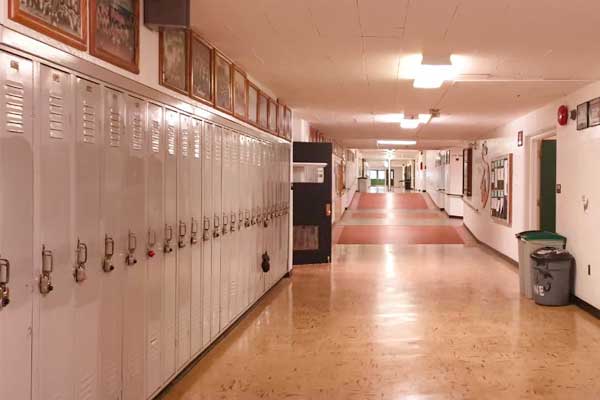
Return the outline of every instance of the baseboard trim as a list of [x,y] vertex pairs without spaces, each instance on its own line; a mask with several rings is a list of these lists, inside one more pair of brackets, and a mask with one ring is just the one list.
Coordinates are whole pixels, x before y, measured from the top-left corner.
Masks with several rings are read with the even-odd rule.
[[462,220],[465,219],[461,216],[449,215],[448,213],[448,217],[452,219],[457,219]]
[[500,252],[494,248],[478,239],[476,235],[470,230],[466,224],[463,224],[463,226],[475,240],[478,244],[484,247],[500,257],[514,266],[518,269],[518,262],[514,260],[510,257]]
[[583,300],[576,296],[573,296],[573,303],[583,310],[590,314],[594,317],[598,319],[600,319],[600,309],[599,309]]

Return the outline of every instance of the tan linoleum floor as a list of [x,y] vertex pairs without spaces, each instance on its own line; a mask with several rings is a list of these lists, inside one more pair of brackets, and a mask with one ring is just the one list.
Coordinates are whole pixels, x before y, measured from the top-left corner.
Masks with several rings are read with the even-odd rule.
[[331,265],[296,267],[292,279],[284,279],[209,353],[161,398],[170,400],[231,399],[395,399],[418,400],[461,399],[600,399],[600,321],[576,307],[545,308],[519,297],[517,271],[512,265],[481,247],[457,245],[425,245],[403,246],[381,245],[337,245]]

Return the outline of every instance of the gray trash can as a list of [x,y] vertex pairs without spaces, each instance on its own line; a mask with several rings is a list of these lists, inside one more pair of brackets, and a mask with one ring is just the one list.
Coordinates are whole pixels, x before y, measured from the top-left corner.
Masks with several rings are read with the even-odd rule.
[[533,252],[541,248],[546,247],[565,248],[567,239],[563,236],[554,233],[543,231],[526,231],[515,235],[519,241],[519,267],[520,293],[528,298],[533,298],[532,283],[532,270],[534,263],[530,257]]
[[536,250],[531,256],[536,265],[533,268],[533,287],[534,299],[537,304],[549,306],[556,306],[569,305],[571,298],[572,276],[571,271],[574,261],[573,256],[566,250],[549,247]]

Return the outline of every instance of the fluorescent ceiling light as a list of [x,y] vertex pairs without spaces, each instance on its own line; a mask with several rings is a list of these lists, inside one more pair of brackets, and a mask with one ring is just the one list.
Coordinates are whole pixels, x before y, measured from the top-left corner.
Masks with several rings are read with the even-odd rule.
[[431,114],[419,114],[418,117],[419,121],[424,124],[428,123],[430,120],[432,116]]
[[400,125],[402,129],[416,129],[419,125],[422,122],[418,119],[405,119],[401,121]]
[[456,70],[449,57],[441,59],[423,59],[421,64],[417,72],[413,85],[415,88],[432,89],[441,87],[444,82],[447,81],[454,80],[456,76]]
[[412,145],[416,145],[417,142],[414,140],[377,140],[377,144],[380,145],[403,145],[407,146]]
[[404,114],[402,113],[397,113],[395,114],[384,114],[378,115],[375,117],[376,121],[384,123],[397,123],[401,122],[404,118]]

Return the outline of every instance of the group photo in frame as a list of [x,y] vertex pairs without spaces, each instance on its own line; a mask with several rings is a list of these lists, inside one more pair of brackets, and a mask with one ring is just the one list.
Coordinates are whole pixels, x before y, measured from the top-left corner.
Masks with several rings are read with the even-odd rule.
[[90,54],[103,60],[134,73],[139,73],[139,0],[90,0]]
[[589,103],[586,102],[577,106],[577,130],[583,130],[589,127],[589,123],[588,114]]
[[170,89],[188,95],[188,59],[189,31],[182,29],[164,29],[160,31],[159,40],[159,76],[160,84]]
[[258,102],[259,90],[252,82],[248,81],[247,83],[248,91],[248,104],[247,121],[254,125],[258,127]]
[[268,130],[272,133],[276,134],[277,132],[277,103],[269,97],[268,102]]
[[87,50],[88,7],[87,0],[78,0],[62,1],[60,9],[57,1],[55,6],[48,6],[49,1],[15,0],[8,0],[9,18],[12,20],[77,49],[83,50]]
[[588,111],[588,127],[592,127],[600,125],[600,98],[595,98],[597,99],[594,99],[589,102]]
[[232,88],[232,64],[223,54],[216,50],[214,51],[214,72],[215,76],[214,81],[215,87],[214,106],[218,109],[229,113],[233,113]]
[[234,116],[242,120],[247,120],[248,104],[248,91],[246,74],[241,69],[234,65],[233,68],[232,85],[233,83],[233,112]]
[[213,82],[214,70],[214,52],[213,48],[203,41],[196,34],[192,32],[190,42],[190,64],[189,68],[190,76],[190,96],[194,99],[210,105],[214,104],[214,86]]
[[258,96],[258,126],[267,131],[269,127],[268,122],[268,112],[269,100],[267,96],[261,91],[259,91]]

